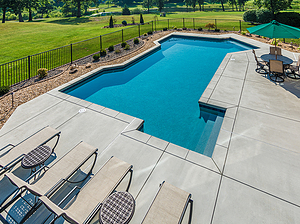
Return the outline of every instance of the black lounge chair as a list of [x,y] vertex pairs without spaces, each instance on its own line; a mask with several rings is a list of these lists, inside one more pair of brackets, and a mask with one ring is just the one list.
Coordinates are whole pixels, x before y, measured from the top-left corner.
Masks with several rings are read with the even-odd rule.
[[10,144],[7,145],[1,149],[0,150],[1,154],[0,155],[0,175],[4,174],[5,173],[14,167],[17,163],[21,161],[25,155],[29,153],[33,150],[40,146],[43,146],[51,140],[57,136],[57,140],[53,148],[48,147],[48,146],[43,148],[46,150],[51,150],[50,154],[54,152],[55,147],[56,147],[59,140],[60,134],[61,132],[55,129],[48,126],[47,126],[16,145]]

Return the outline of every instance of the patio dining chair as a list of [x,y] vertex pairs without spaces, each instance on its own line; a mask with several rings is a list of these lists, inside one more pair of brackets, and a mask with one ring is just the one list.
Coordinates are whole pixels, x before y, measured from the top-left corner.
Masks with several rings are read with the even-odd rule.
[[[77,181],[75,182],[81,182],[85,180],[91,173],[95,163],[97,155],[97,148],[94,147],[84,142],[80,142],[60,159],[51,166],[49,167],[46,166],[42,167],[32,175],[26,180],[24,181],[17,177],[12,173],[7,173],[5,176],[9,178],[10,182],[19,188],[9,196],[8,195],[5,201],[12,195],[15,195],[11,200],[1,207],[0,212],[1,213],[19,198],[23,196],[21,195],[27,190],[35,196],[40,196],[44,195],[48,197],[54,194],[56,190],[62,186],[66,182],[72,183],[70,179],[74,173],[80,169],[80,167],[94,155],[95,157],[92,165],[88,173],[83,180]],[[36,203],[32,208],[30,212],[24,217],[21,223],[27,219],[42,203]],[[38,174],[41,174],[39,178],[35,180],[30,184],[29,181]],[[46,171],[44,173],[40,173],[45,167]]]
[[281,50],[281,48],[277,47],[275,47],[271,46],[270,49],[270,54],[275,55],[277,54],[278,56],[282,55]]
[[270,60],[269,65],[269,76],[270,80],[274,81],[275,82],[284,82],[284,78],[285,74],[284,71],[283,62],[278,60]]
[[286,71],[287,77],[294,79],[300,79],[300,70],[299,72],[300,64],[300,55],[298,56],[298,60],[296,64],[297,65],[289,65],[287,68],[287,73]]
[[257,69],[256,67],[255,71],[261,74],[265,74],[269,73],[267,71],[268,67],[268,63],[264,61],[259,61],[257,57],[254,48],[252,51],[253,55],[254,53],[255,60],[257,64]]
[[24,156],[25,155],[34,149],[40,146],[44,145],[57,136],[57,140],[55,144],[52,149],[48,146],[44,149],[51,150],[51,153],[53,153],[55,148],[56,147],[59,140],[60,134],[61,132],[55,129],[48,126],[42,129],[24,140],[16,145],[10,144],[7,145],[1,149],[0,150],[0,175],[4,174],[5,173],[14,167],[17,163],[21,161]]
[[89,223],[101,207],[102,202],[115,191],[115,190],[124,178],[129,172],[131,173],[128,185],[126,190],[127,192],[131,184],[132,174],[132,165],[129,164],[115,157],[111,157],[102,167],[81,189],[78,187],[77,186],[72,189],[70,193],[75,191],[76,189],[80,189],[78,193],[65,207],[66,209],[58,207],[64,202],[62,201],[57,204],[53,203],[48,197],[44,196],[39,198],[48,209],[55,214],[55,218],[52,221],[53,224],[59,217],[63,217],[67,221],[71,223]]
[[160,186],[160,188],[144,218],[141,224],[151,224],[162,223],[166,224],[181,223],[189,203],[190,205],[190,212],[189,219],[188,223],[190,224],[192,219],[193,202],[191,198],[191,194],[187,193],[187,192],[172,185],[164,181]]

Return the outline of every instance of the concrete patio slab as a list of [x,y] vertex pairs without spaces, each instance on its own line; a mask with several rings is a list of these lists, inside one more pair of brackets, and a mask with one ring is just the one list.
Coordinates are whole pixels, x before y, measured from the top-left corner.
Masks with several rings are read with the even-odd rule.
[[227,160],[225,166],[224,175],[228,176],[246,184],[254,187],[277,197],[298,205],[300,207],[300,197],[299,190],[300,180],[299,178],[300,166],[299,162],[300,154],[284,148],[280,148],[276,146],[239,135],[233,134],[228,152]]
[[275,223],[279,224],[294,223],[300,223],[300,208],[274,197],[249,187],[227,178],[223,177],[219,195],[212,223],[215,224],[225,224],[238,223],[248,224],[257,223]]

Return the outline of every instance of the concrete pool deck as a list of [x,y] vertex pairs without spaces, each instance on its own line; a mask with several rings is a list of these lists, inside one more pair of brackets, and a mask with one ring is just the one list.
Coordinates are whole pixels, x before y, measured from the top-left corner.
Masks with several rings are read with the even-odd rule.
[[[60,158],[80,141],[84,141],[98,148],[99,152],[94,174],[112,155],[133,165],[133,179],[129,191],[136,200],[136,209],[131,223],[140,223],[159,188],[161,182],[166,181],[192,194],[194,202],[193,223],[300,223],[300,194],[299,190],[300,180],[300,139],[298,135],[300,131],[300,80],[286,79],[284,83],[279,85],[272,82],[265,76],[255,72],[256,64],[251,50],[242,52],[227,54],[199,101],[227,109],[222,126],[212,158],[207,157],[135,130],[142,124],[142,120],[118,112],[59,92],[62,88],[78,80],[73,81],[36,98],[28,103],[19,106],[0,131],[0,148],[10,143],[15,144],[47,125],[56,128],[62,132],[60,141],[56,149],[56,157]],[[258,56],[269,52],[269,45],[245,37],[229,34],[222,37],[231,37],[259,47],[256,51]],[[283,50],[284,55],[296,60],[297,54]],[[124,190],[127,183],[125,179],[119,189]],[[193,35],[207,37],[209,35]],[[185,218],[189,217],[187,212]]]

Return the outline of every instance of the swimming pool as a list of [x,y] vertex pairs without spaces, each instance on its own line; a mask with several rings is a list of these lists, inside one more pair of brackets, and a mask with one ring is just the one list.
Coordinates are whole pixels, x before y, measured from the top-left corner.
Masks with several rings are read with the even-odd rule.
[[225,111],[220,109],[210,108],[204,105],[199,106],[198,101],[223,59],[227,53],[251,49],[254,47],[230,39],[187,38],[187,37],[172,36],[161,42],[161,49],[136,62],[131,64],[125,68],[102,72],[83,82],[79,83],[64,90],[64,92],[76,97],[113,109],[144,120],[145,121],[143,131],[149,134],[183,147],[203,154],[211,157],[223,119]]

